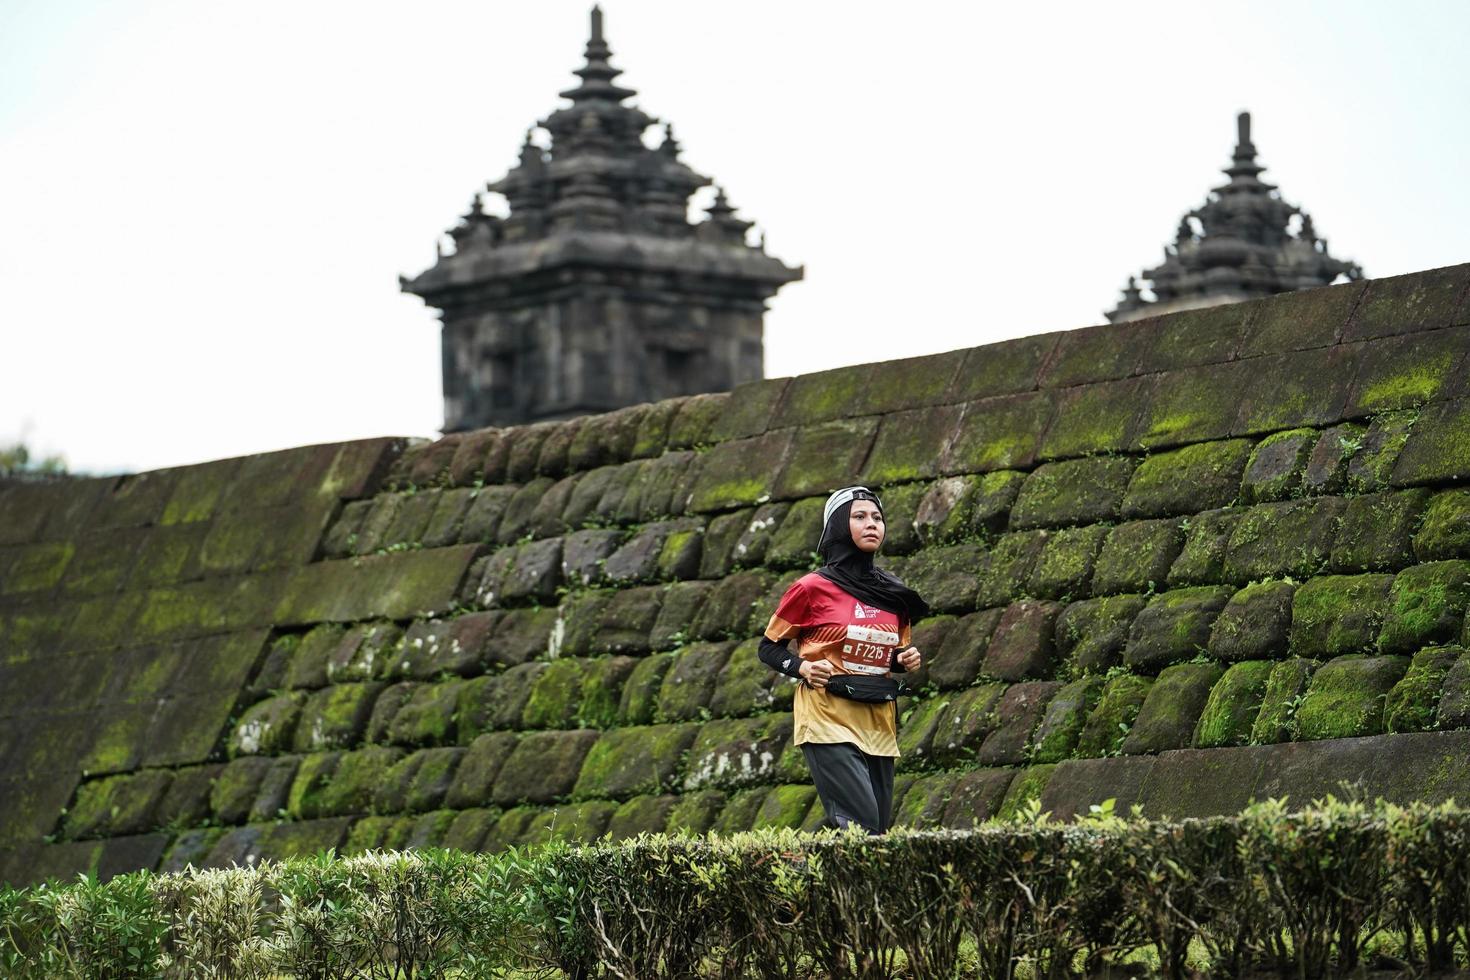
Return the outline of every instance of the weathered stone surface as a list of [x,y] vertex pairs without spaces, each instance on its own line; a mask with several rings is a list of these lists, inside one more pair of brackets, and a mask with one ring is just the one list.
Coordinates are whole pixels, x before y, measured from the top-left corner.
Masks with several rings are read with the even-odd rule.
[[[1029,392],[966,402],[961,407],[960,420],[939,460],[939,472],[945,474],[971,473],[1028,466],[1034,462],[1037,445],[1053,410],[1053,397],[1047,392]],[[936,410],[929,417],[936,430],[944,430],[948,415],[945,410]]]
[[1318,661],[1301,658],[1292,658],[1274,664],[1268,678],[1260,709],[1251,730],[1251,742],[1256,743],[1272,743],[1292,740],[1295,734],[1297,712],[1313,675],[1319,665]]
[[983,658],[1003,610],[989,609],[968,615],[955,621],[937,650],[926,651],[928,681],[942,690],[958,689],[970,686],[978,676]]
[[736,538],[729,560],[731,568],[743,568],[761,565],[765,560],[769,547],[792,505],[785,503],[770,503],[757,507]]
[[754,512],[752,508],[720,515],[711,519],[704,534],[697,572],[694,577],[705,579],[719,579],[731,570],[736,542],[750,525]]
[[1070,757],[1075,748],[1088,716],[1102,694],[1103,680],[1097,677],[1083,677],[1069,683],[1057,690],[1049,702],[1033,735],[1029,755],[1030,761],[1038,763],[1054,763]]
[[952,543],[971,534],[971,524],[976,500],[984,480],[982,476],[959,476],[939,479],[927,485],[914,514],[913,523],[914,531],[924,545]]
[[1470,727],[1470,657],[1463,654],[1450,666],[1442,683],[1442,692],[1437,711],[1438,726],[1443,729],[1462,728]]
[[1074,603],[1067,606],[1056,621],[1054,632],[1058,656],[1075,673],[1103,673],[1121,663],[1122,655],[1133,621],[1149,601],[1139,594],[1103,597]]
[[920,593],[935,611],[966,611],[973,608],[977,579],[976,573],[981,564],[982,548],[974,542],[954,545],[927,548],[917,554],[905,564],[903,578],[906,583]]
[[[979,750],[986,739],[1001,723],[995,708],[1007,688],[1003,683],[986,683],[936,700],[929,728],[927,745],[915,750],[938,766],[973,765]],[[904,725],[912,724],[912,719],[906,719]]]
[[1414,655],[1407,671],[1386,697],[1384,708],[1384,727],[1387,732],[1416,732],[1431,731],[1436,727],[1445,681],[1450,671],[1463,654],[1463,649],[1456,646],[1431,648],[1422,650]]
[[464,689],[464,681],[420,684],[394,716],[388,728],[388,739],[395,744],[409,746],[453,744],[456,738],[456,726],[460,697]]
[[1242,479],[1241,500],[1246,504],[1283,500],[1295,495],[1300,487],[1305,466],[1319,435],[1315,429],[1295,429],[1271,434],[1257,444],[1251,456]]
[[461,543],[490,544],[497,541],[502,517],[519,488],[510,486],[491,486],[482,488],[475,493],[461,523],[458,539]]
[[1211,689],[1194,731],[1193,743],[1196,748],[1213,748],[1245,744],[1249,741],[1252,729],[1263,701],[1268,681],[1276,664],[1261,659],[1232,664]]
[[781,713],[741,719],[720,719],[704,724],[689,749],[682,786],[684,791],[712,788],[734,789],[771,781],[774,776],[776,760],[791,737],[792,721],[790,714]]
[[1457,301],[1462,294],[1466,283],[1466,266],[1460,265],[1407,275],[1374,280],[1367,284],[1363,298],[1344,334],[1345,341],[1431,330],[1463,321]]
[[981,672],[983,676],[1010,681],[1046,677],[1055,659],[1054,625],[1064,606],[1059,603],[1023,599],[1007,607],[998,621],[982,662]]
[[1330,558],[1330,567],[1336,571],[1391,570],[1413,563],[1412,537],[1419,524],[1429,497],[1428,491],[1419,488],[1391,493],[1368,494],[1348,500]]
[[1286,653],[1292,623],[1292,603],[1297,587],[1291,581],[1265,580],[1248,586],[1233,594],[1212,627],[1208,648],[1210,656],[1222,661],[1230,662],[1278,658]]
[[[898,412],[883,417],[859,480],[864,486],[879,487],[931,478],[939,474],[946,451],[959,435],[964,406],[954,404],[921,408]],[[827,470],[831,478],[826,485],[809,484],[807,492],[829,492],[849,481],[841,474],[856,472],[864,457],[859,455],[857,462],[846,471],[834,468]],[[845,449],[834,454],[834,463],[848,462]],[[865,451],[868,443],[862,440],[862,447]]]
[[825,498],[814,497],[799,501],[792,505],[773,536],[767,548],[766,565],[775,568],[811,567],[818,543],[822,527],[822,514]]
[[1031,594],[1043,598],[1064,600],[1085,597],[1091,593],[1090,585],[1097,556],[1111,529],[1105,525],[1094,525],[1085,527],[1060,529],[1049,536],[1045,547],[1033,568],[1027,583],[1027,591]]
[[602,581],[605,562],[621,546],[624,536],[623,532],[610,529],[586,529],[573,532],[563,539],[561,575],[564,581],[574,587],[590,585]]
[[699,513],[752,505],[761,503],[772,494],[772,481],[769,476],[788,458],[796,429],[783,429],[752,438],[721,443],[702,456],[699,472],[692,489],[689,505],[691,511]]
[[1150,591],[1164,583],[1183,546],[1184,534],[1177,519],[1126,522],[1113,528],[1097,558],[1092,577],[1092,592],[1099,595]]
[[1224,674],[1224,669],[1215,663],[1189,663],[1174,665],[1163,670],[1149,692],[1121,746],[1122,753],[1127,755],[1150,754],[1172,749],[1187,747],[1191,744],[1196,726],[1208,700],[1211,690]]
[[697,569],[699,559],[698,542],[703,529],[701,522],[687,518],[646,525],[604,561],[603,572],[608,580],[620,584],[654,581],[660,578],[662,558],[667,550],[673,567],[669,570],[678,571],[679,557]]
[[697,719],[705,712],[719,675],[737,644],[725,642],[721,643],[696,643],[679,651],[664,675],[658,691],[654,716],[656,720],[681,721]]
[[445,795],[444,804],[450,808],[461,809],[484,805],[489,802],[491,789],[501,769],[517,744],[517,736],[509,732],[491,732],[474,737],[461,759]]
[[1155,596],[1133,621],[1124,655],[1124,663],[1131,667],[1152,672],[1172,664],[1191,659],[1206,652],[1215,620],[1223,610],[1234,590],[1227,586],[1206,586],[1175,590]]
[[983,766],[1017,765],[1025,760],[1032,734],[1039,724],[1049,702],[1064,685],[1056,681],[1033,681],[1010,685],[996,702],[993,709],[996,720],[995,728],[986,737],[976,753],[975,761]]
[[1310,499],[1260,504],[1245,511],[1230,537],[1225,557],[1224,574],[1229,581],[1244,582],[1272,576],[1305,579],[1317,573],[1325,566],[1334,544],[1345,501],[1335,496]]
[[1025,594],[1030,575],[1044,548],[1051,532],[1043,530],[1006,533],[981,555],[977,577],[978,585],[975,601],[976,606],[1002,606]]
[[153,830],[156,824],[155,814],[173,779],[173,773],[165,770],[154,770],[137,773],[124,774],[83,782],[78,789],[75,803],[66,813],[62,829],[67,837],[77,839],[100,836],[123,836]]
[[1229,506],[1238,496],[1242,476],[1253,446],[1249,440],[1236,439],[1193,445],[1148,457],[1139,465],[1129,482],[1122,504],[1122,517],[1146,517],[1191,514],[1204,510]]
[[493,663],[506,666],[516,666],[547,654],[557,616],[556,608],[511,609],[497,619],[488,654]]
[[534,662],[515,666],[497,675],[475,678],[464,682],[459,689],[459,701],[455,717],[458,740],[464,745],[483,732],[519,728],[524,710],[535,682],[547,668],[547,664]]
[[709,706],[711,712],[717,717],[729,716],[742,717],[789,705],[795,689],[793,680],[768,668],[758,657],[759,638],[752,638],[737,646],[719,675]]
[[1207,511],[1182,522],[1181,527],[1186,531],[1184,546],[1169,572],[1168,583],[1170,587],[1220,583],[1224,578],[1225,559],[1230,538],[1245,511],[1231,509]]
[[1353,576],[1324,576],[1312,579],[1297,589],[1292,603],[1290,651],[1296,656],[1325,659],[1347,654],[1373,652],[1384,618],[1393,577],[1388,575],[1368,574]]
[[[925,699],[900,698],[897,706],[899,759],[897,765],[904,772],[928,767],[933,741],[946,714],[951,713],[951,705],[956,701],[966,705],[976,703],[969,700],[933,697]],[[988,732],[993,725],[988,712],[976,721]]]
[[447,611],[455,604],[458,587],[476,554],[476,546],[462,545],[451,548],[428,549],[311,564],[295,572],[283,589],[272,618],[279,626],[302,625],[319,622],[348,622],[374,618],[405,619]]
[[1329,661],[1316,671],[1296,716],[1296,733],[1298,738],[1305,740],[1379,734],[1384,730],[1384,702],[1388,693],[1404,674],[1408,666],[1407,658],[1348,656]]
[[228,743],[229,756],[260,754],[273,755],[289,749],[305,696],[300,692],[292,692],[267,699],[251,706],[241,717],[231,733]]
[[1422,523],[1412,539],[1413,552],[1418,561],[1425,562],[1453,559],[1470,558],[1470,488],[1458,488],[1438,492],[1429,500],[1423,515]]
[[1131,378],[1124,380],[1077,386],[1058,393],[1055,412],[1038,451],[1038,459],[1045,460],[1122,452],[1140,447],[1140,430],[1147,426],[1143,409],[1151,403],[1153,391],[1158,382],[1156,378]]
[[774,581],[774,576],[762,570],[751,570],[730,575],[717,583],[705,597],[690,626],[690,635],[702,639],[715,639],[725,637],[743,639],[766,626],[764,619],[757,626],[751,622],[755,608]]
[[533,685],[518,727],[563,729],[574,727],[580,704],[582,686],[591,662],[580,658],[563,658],[551,662],[539,676]]
[[1022,486],[1011,513],[1010,523],[1013,528],[1022,529],[1049,526],[1064,526],[1114,519],[1119,515],[1122,500],[1138,462],[1128,457],[1091,457],[1044,464],[1031,473]]
[[356,744],[363,736],[377,699],[385,686],[380,683],[335,684],[313,693],[304,705],[294,731],[294,746],[297,752],[313,752],[328,748],[343,748]]
[[1379,651],[1389,654],[1411,653],[1423,646],[1458,641],[1470,598],[1470,561],[1452,560],[1423,564],[1406,569],[1395,576],[1389,596],[1389,606],[1378,641]]
[[1088,716],[1078,740],[1075,755],[1080,758],[1115,755],[1119,752],[1155,680],[1151,678],[1128,674],[1118,674],[1106,680],[1097,704]]
[[1234,422],[1239,409],[1240,392],[1253,365],[1238,362],[1179,368],[1156,377],[1136,425],[1136,443],[1138,448],[1154,449],[1222,439],[1233,434]]
[[[331,653],[326,664],[326,678],[329,683],[344,683],[401,675],[406,669],[402,650],[403,632],[395,623],[388,622],[358,624],[348,629]],[[256,685],[261,686],[259,676]]]
[[1236,392],[1240,407],[1232,435],[1263,433],[1304,426],[1320,426],[1341,421],[1356,368],[1357,352],[1353,347],[1340,346],[1278,355],[1268,355],[1252,361],[1241,375],[1242,388]]
[[1303,472],[1302,489],[1307,495],[1340,494],[1346,486],[1349,463],[1357,451],[1362,447],[1365,431],[1363,426],[1352,423],[1344,423],[1322,430],[1314,444]]
[[558,731],[554,732],[535,732],[523,736],[503,765],[491,789],[491,798],[494,803],[504,806],[521,802],[550,803],[566,797],[571,793],[585,758],[593,745],[598,741],[599,733],[591,731]]

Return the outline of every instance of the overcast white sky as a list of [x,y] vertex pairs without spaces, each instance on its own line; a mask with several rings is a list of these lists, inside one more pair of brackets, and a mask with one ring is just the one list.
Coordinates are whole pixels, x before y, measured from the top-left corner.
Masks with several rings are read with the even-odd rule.
[[[1378,277],[1470,260],[1470,4],[1455,2],[1009,4],[606,0],[607,36],[644,111],[675,123],[687,163],[721,182],[744,215],[759,222],[771,253],[806,266],[807,280],[782,290],[765,322],[768,376],[963,347],[1099,322],[1128,275],[1157,262],[1183,211],[1199,204],[1230,156],[1236,111],[1249,108],[1267,179],[1311,212],[1332,250]],[[456,222],[475,190],[513,164],[523,131],[552,110],[581,62],[589,3],[573,0],[380,3],[358,1],[0,0],[0,444],[18,437],[86,472],[137,470],[317,442],[387,434],[433,435],[442,418],[437,320],[416,298],[399,294],[396,277],[431,265],[436,237]]]

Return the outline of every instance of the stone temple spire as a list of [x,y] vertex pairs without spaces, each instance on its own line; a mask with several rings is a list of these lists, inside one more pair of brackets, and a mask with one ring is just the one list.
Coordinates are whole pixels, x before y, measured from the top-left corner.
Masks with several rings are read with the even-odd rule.
[[1153,292],[1153,299],[1145,297],[1132,276],[1120,302],[1107,316],[1111,322],[1122,322],[1175,311],[1212,306],[1327,285],[1342,277],[1351,280],[1363,277],[1358,265],[1332,257],[1306,212],[1284,201],[1274,186],[1259,179],[1265,168],[1258,163],[1248,111],[1237,117],[1237,141],[1230,166],[1223,170],[1230,181],[1212,190],[1205,203],[1182,218],[1174,243],[1166,247],[1164,263],[1141,273]]
[[402,280],[402,288],[442,311],[446,431],[574,416],[683,394],[723,390],[763,376],[763,315],[768,298],[803,274],[745,241],[750,222],[737,218],[720,190],[703,220],[690,221],[690,197],[712,181],[684,164],[670,124],[651,148],[643,135],[659,121],[629,102],[637,92],[618,84],[600,8],[593,6],[579,83],[560,94],[567,101],[527,132],[515,166],[487,188],[505,202],[504,216],[488,213],[478,200],[450,234],[455,248],[418,276]]

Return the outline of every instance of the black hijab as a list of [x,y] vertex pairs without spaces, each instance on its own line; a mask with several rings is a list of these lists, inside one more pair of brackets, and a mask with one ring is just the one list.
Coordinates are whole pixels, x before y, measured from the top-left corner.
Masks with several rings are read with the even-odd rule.
[[882,504],[877,496],[865,488],[855,487],[838,491],[834,498],[846,497],[830,514],[824,527],[819,545],[819,552],[825,564],[817,572],[864,603],[897,614],[910,625],[924,618],[930,612],[927,603],[912,589],[903,584],[897,577],[875,566],[873,554],[862,551],[853,540],[849,522],[852,503],[856,500],[872,500],[882,510]]

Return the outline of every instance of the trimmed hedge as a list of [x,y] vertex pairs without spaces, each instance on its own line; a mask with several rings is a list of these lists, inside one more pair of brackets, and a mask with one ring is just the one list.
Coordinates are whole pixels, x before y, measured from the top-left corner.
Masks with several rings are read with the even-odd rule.
[[1107,803],[1076,823],[1056,823],[1033,811],[1017,822],[963,831],[896,832],[885,837],[786,831],[715,837],[646,836],[620,843],[564,844],[486,855],[449,851],[385,852],[161,875],[139,872],[111,880],[0,891],[0,967],[6,977],[155,977],[306,978],[555,975],[573,977],[929,977],[1038,978],[1150,969],[1169,978],[1278,971],[1281,976],[1328,977],[1355,973],[1368,963],[1417,972],[1451,970],[1470,954],[1470,812],[1452,805],[1369,805],[1327,799],[1297,813],[1272,800],[1235,816],[1171,823],[1119,817]]

